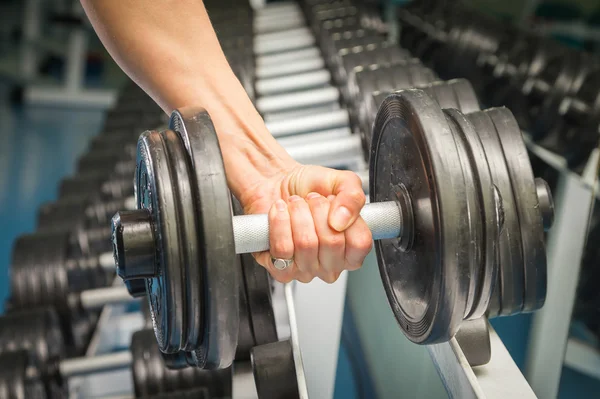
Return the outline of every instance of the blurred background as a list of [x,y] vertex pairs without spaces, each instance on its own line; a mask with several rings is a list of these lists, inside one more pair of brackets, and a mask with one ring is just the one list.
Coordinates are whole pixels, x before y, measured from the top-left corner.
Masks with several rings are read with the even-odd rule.
[[[9,272],[11,249],[15,237],[34,230],[37,209],[42,203],[56,199],[59,180],[74,172],[76,161],[103,123],[105,110],[114,102],[117,92],[129,81],[107,54],[86,20],[77,2],[58,0],[0,0],[0,276],[0,309],[9,294]],[[583,206],[584,210],[571,218],[573,225],[566,224],[549,245],[568,277],[557,288],[565,308],[556,307],[555,324],[537,319],[538,315],[524,315],[494,319],[492,323],[517,364],[527,376],[532,374],[532,357],[545,348],[536,348],[531,342],[552,343],[556,332],[556,344],[564,348],[563,365],[558,377],[558,398],[600,398],[600,228],[598,215],[588,220],[589,206]],[[428,380],[435,372],[425,350],[419,347],[408,349],[398,343],[405,340],[389,308],[375,267],[350,273],[336,381],[335,398],[406,397],[435,397],[445,395],[439,380]],[[465,1],[483,12],[512,24],[530,27],[541,34],[553,37],[571,47],[595,53],[600,47],[600,1],[587,0],[569,1],[470,0]],[[562,185],[563,194],[555,201],[569,203],[574,210],[590,201],[583,198],[594,195],[597,152],[591,151],[589,159],[574,167],[566,166],[559,156],[533,145],[531,155],[538,175],[546,177],[553,186]],[[416,386],[398,393],[396,373],[413,374]],[[395,15],[394,8],[406,4],[401,1],[382,4],[390,17]],[[565,345],[561,341],[560,329],[566,329],[569,337]]]

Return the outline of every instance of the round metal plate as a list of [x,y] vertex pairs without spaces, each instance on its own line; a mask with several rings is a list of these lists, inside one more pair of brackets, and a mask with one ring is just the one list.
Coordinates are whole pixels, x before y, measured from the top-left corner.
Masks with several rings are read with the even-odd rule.
[[151,330],[141,330],[133,334],[131,342],[131,351],[133,360],[131,366],[134,389],[136,397],[147,397],[159,393],[186,390],[197,387],[208,387],[213,397],[231,397],[231,369],[212,371],[205,370],[195,367],[189,367],[177,370],[166,368],[162,355],[157,346]]
[[483,260],[485,256],[484,245],[483,220],[482,207],[479,202],[480,188],[475,175],[476,170],[471,166],[471,159],[483,154],[472,153],[469,141],[475,134],[473,128],[458,111],[451,109],[443,111],[446,117],[448,126],[454,135],[455,146],[461,165],[464,180],[467,188],[464,192],[464,201],[466,205],[468,215],[463,224],[465,231],[470,237],[466,249],[468,253],[466,260],[469,278],[469,289],[465,292],[467,300],[464,317],[470,316],[475,303],[479,299],[475,298],[483,274],[482,269]]
[[64,358],[67,355],[59,318],[54,308],[36,308],[3,315],[0,319],[0,353],[16,350],[25,349],[30,352],[33,358],[42,364],[46,364],[51,360]]
[[222,369],[230,366],[235,356],[239,326],[239,270],[236,266],[232,218],[231,195],[228,188],[223,161],[215,129],[209,115],[203,109],[193,108],[186,108],[173,112],[169,126],[179,134],[189,155],[192,172],[192,189],[194,190],[196,223],[198,224],[198,245],[201,250],[200,267],[195,275],[193,268],[188,271],[188,289],[196,284],[203,289],[204,322],[203,333],[197,336],[202,339],[193,354],[199,367],[210,369]]
[[458,110],[465,114],[478,111],[480,110],[479,102],[471,84],[467,79],[454,79],[447,81],[442,81],[434,82],[424,86],[418,87],[436,100],[442,109],[450,108]]
[[[27,351],[20,351],[8,352],[0,355],[0,396],[7,399],[44,398],[46,398],[48,394],[44,385],[39,375],[35,376],[28,376],[28,372],[31,373],[32,369],[37,366],[32,360]],[[66,395],[66,391],[61,393]]]
[[278,339],[272,303],[271,292],[271,285],[268,273],[265,268],[261,266],[256,262],[251,254],[241,255],[243,278],[245,288],[248,302],[249,316],[256,345],[262,345],[267,343],[276,342]]
[[497,108],[485,111],[493,122],[504,152],[513,189],[520,227],[523,252],[523,261],[525,285],[523,311],[533,311],[542,307],[546,296],[547,272],[546,255],[543,222],[536,190],[533,173],[521,132],[514,118],[507,108]]
[[376,241],[375,245],[382,281],[390,304],[400,326],[410,340],[417,343],[426,344],[446,341],[454,336],[464,318],[469,288],[469,230],[462,224],[468,219],[468,209],[465,200],[467,190],[472,189],[466,186],[454,136],[443,113],[437,103],[420,90],[407,90],[397,94],[391,94],[382,104],[375,120],[370,160],[370,202],[395,200],[402,185],[411,197],[414,219],[414,242],[412,248],[404,252],[399,248],[397,239]]
[[[67,262],[68,232],[54,232],[52,233],[38,233],[20,236],[14,243],[13,248],[10,272],[11,290],[11,307],[18,309],[54,304],[61,311],[67,311],[66,299],[70,290],[68,277]],[[75,279],[72,289],[76,290],[81,287]]]
[[[468,165],[465,165],[465,177],[469,176],[467,169],[472,168],[473,184],[468,183],[466,187],[473,187],[476,198],[472,201],[468,201],[469,207],[469,223],[471,227],[471,236],[469,261],[471,262],[470,294],[466,318],[475,319],[482,317],[487,310],[492,292],[496,281],[498,269],[498,244],[500,228],[501,199],[499,193],[494,185],[487,157],[482,143],[474,127],[462,113],[454,109],[448,109],[444,111],[460,128],[456,133],[464,142]],[[471,202],[476,205],[471,207]],[[471,195],[466,198],[470,199]]]
[[258,397],[263,398],[286,398],[293,399],[300,398],[292,345],[289,340],[285,340],[254,347],[251,353],[251,361],[255,384]]
[[164,141],[167,156],[171,165],[173,185],[172,189],[177,200],[177,217],[176,222],[181,238],[181,248],[183,255],[183,276],[185,289],[182,295],[185,308],[185,329],[183,333],[184,344],[180,349],[186,351],[194,350],[202,339],[203,327],[203,307],[197,305],[203,303],[203,286],[197,283],[203,281],[199,267],[201,256],[201,249],[198,245],[197,222],[195,215],[195,194],[193,188],[191,172],[189,166],[187,154],[182,142],[177,134],[171,130],[166,130],[160,133]]
[[522,248],[520,241],[521,234],[513,189],[503,150],[499,140],[498,134],[492,121],[486,112],[475,112],[466,116],[475,128],[483,144],[494,184],[498,190],[502,203],[502,227],[500,232],[499,249],[499,268],[497,280],[489,308],[489,316],[502,315],[508,315],[520,312],[523,305],[524,279],[522,268],[523,263]]
[[184,254],[179,230],[177,224],[179,215],[177,194],[173,189],[176,185],[173,178],[163,138],[158,131],[146,131],[140,138],[138,145],[136,178],[137,208],[149,210],[154,223],[157,253],[156,258],[157,277],[146,279],[146,288],[156,337],[160,350],[169,353],[178,352],[185,343],[184,329],[185,324],[184,281]]

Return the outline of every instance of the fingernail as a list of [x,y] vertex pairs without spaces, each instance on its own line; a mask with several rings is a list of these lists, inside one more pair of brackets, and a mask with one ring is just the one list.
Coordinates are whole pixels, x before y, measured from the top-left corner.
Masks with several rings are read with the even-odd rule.
[[313,192],[312,192],[308,194],[306,198],[310,200],[311,199],[316,198],[321,196],[320,194]]
[[282,199],[278,199],[275,203],[275,208],[276,206],[277,211],[285,211],[287,207],[286,203]]
[[326,198],[331,202],[335,199],[335,195],[330,195]]
[[336,230],[341,232],[347,228],[350,222],[352,216],[349,209],[343,206],[339,206],[338,208],[334,210],[330,221],[331,227]]
[[293,202],[301,200],[302,198],[298,196],[294,195],[290,197],[289,196],[288,202]]

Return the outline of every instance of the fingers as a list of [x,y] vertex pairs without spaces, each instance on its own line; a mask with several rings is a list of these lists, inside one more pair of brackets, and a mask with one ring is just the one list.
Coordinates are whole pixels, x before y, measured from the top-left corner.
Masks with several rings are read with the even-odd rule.
[[306,196],[311,192],[315,192],[324,195],[335,195],[329,212],[328,220],[330,227],[337,231],[341,232],[348,228],[359,216],[360,211],[365,204],[366,198],[362,188],[362,182],[358,176],[353,172],[336,170],[317,166],[304,166],[291,176],[288,182],[287,191],[300,196]]
[[351,271],[359,269],[362,265],[365,259],[372,247],[372,235],[366,223],[362,218],[358,218],[349,228],[344,231],[345,243],[346,243],[345,250],[346,269]]
[[334,283],[344,269],[345,247],[346,246],[344,234],[332,229],[329,225],[328,218],[330,207],[330,201],[326,198],[317,193],[310,193],[307,197],[307,201],[311,211],[319,243],[318,254],[318,259],[320,266],[318,277],[324,281],[330,283]]
[[359,177],[353,172],[344,171],[337,174],[332,193],[336,196],[332,202],[329,217],[329,223],[332,228],[340,232],[344,231],[358,219],[360,212],[365,203],[366,199],[362,187],[362,183]]
[[[255,254],[258,262],[267,268],[275,279],[285,283],[294,279],[306,283],[317,277],[328,283],[334,283],[344,270],[355,270],[360,268],[372,245],[372,237],[367,225],[359,215],[365,200],[360,180],[354,173],[336,171],[338,183],[329,187],[339,194],[326,197],[316,192],[308,193],[304,199],[296,195],[290,196],[287,203],[279,198],[269,211],[269,229],[270,252]],[[294,261],[285,270],[279,270],[274,267],[271,257]],[[333,227],[337,223],[343,227],[342,232]]]
[[262,252],[256,256],[257,262],[266,267],[274,278],[278,281],[285,283],[289,282],[294,278],[296,265],[293,263],[284,270],[279,270],[274,267],[271,257],[285,259],[292,259],[294,256],[294,246],[290,216],[286,202],[280,199],[274,203],[269,212],[269,232],[270,252]]
[[304,199],[298,196],[291,196],[288,201],[288,204],[291,222],[294,248],[294,261],[301,275],[298,280],[304,282],[312,280],[312,277],[317,276],[319,272],[319,261],[318,257],[319,251],[319,240],[309,205]]

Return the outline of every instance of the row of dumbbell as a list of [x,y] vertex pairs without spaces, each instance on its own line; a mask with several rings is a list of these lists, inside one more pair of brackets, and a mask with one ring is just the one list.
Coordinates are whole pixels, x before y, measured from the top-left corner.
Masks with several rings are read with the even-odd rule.
[[70,378],[117,370],[130,370],[134,389],[135,397],[152,397],[157,394],[174,391],[187,390],[194,388],[202,389],[206,398],[230,397],[232,392],[232,369],[210,371],[193,368],[174,370],[167,368],[156,343],[152,329],[147,327],[133,334],[130,349],[91,357],[68,358],[68,353],[58,315],[52,307],[45,307],[8,315],[0,317],[0,393],[3,398],[62,398],[68,395]]
[[472,81],[484,102],[490,106],[506,105],[512,110],[522,127],[541,145],[565,157],[570,167],[580,171],[585,165],[591,151],[598,144],[598,128],[600,121],[599,95],[600,91],[600,64],[597,57],[568,47],[556,41],[516,27],[507,27],[504,23],[455,2],[440,2],[418,1],[398,13],[401,25],[400,43],[446,78],[455,77],[466,77]]
[[[155,113],[145,108],[127,107],[122,109],[116,108],[108,117],[103,132],[92,143],[90,152],[80,159],[78,166],[78,175],[64,181],[61,187],[61,202],[46,205],[40,213],[40,220],[44,226],[44,230],[53,230],[45,235],[31,235],[18,240],[13,254],[15,270],[13,272],[13,286],[22,289],[14,289],[10,308],[36,306],[42,303],[53,303],[60,302],[61,313],[66,313],[71,322],[74,314],[107,304],[129,300],[122,288],[111,288],[79,292],[79,289],[90,287],[76,283],[89,279],[89,275],[82,276],[82,268],[114,268],[114,263],[108,253],[99,253],[88,246],[81,246],[79,236],[86,235],[86,241],[90,240],[90,234],[96,226],[100,226],[107,215],[111,215],[111,204],[107,204],[105,198],[123,200],[122,190],[115,194],[114,190],[102,190],[106,187],[114,187],[114,178],[133,174],[131,158],[131,145],[126,146],[124,159],[120,153],[122,149],[112,141],[126,137],[133,139],[139,132],[139,128],[131,126],[141,120],[146,122],[155,120]],[[75,224],[63,219],[73,216],[82,215],[84,222]],[[120,97],[125,104],[140,104],[136,94],[133,98]],[[61,225],[57,231],[56,223],[47,223],[49,213],[56,222],[66,222],[67,226]],[[38,266],[49,261],[55,267],[42,271]],[[106,241],[107,237],[97,231],[91,236]],[[92,192],[97,187],[101,188],[99,200]],[[99,186],[92,184],[90,180],[101,182]],[[84,187],[78,187],[77,181],[82,181]],[[62,238],[51,241],[57,234]],[[76,227],[76,233],[67,229]],[[27,282],[27,276],[31,277]]]
[[[111,254],[109,214],[122,207],[133,208],[136,204],[124,202],[121,194],[116,193],[107,201],[108,196],[102,192],[102,187],[114,173],[112,165],[103,161],[97,154],[105,153],[103,146],[114,137],[122,137],[107,125],[100,134],[94,138],[88,152],[79,159],[75,175],[64,180],[57,200],[42,205],[38,212],[37,230],[33,233],[18,237],[13,246],[10,271],[10,282],[11,292],[5,309],[11,314],[42,306],[55,306],[60,316],[60,321],[69,357],[84,354],[88,342],[93,333],[103,303],[131,301],[125,289],[105,288],[114,281],[114,261]],[[121,121],[120,130],[138,130],[131,122]],[[132,190],[131,172],[127,172],[128,185],[122,184],[122,190]],[[87,181],[87,177],[92,177],[96,185],[79,183]],[[121,152],[121,147],[115,146],[113,153]],[[129,134],[129,141],[135,142],[134,134]],[[91,297],[84,292],[92,293]]]

